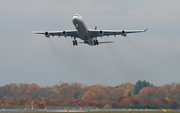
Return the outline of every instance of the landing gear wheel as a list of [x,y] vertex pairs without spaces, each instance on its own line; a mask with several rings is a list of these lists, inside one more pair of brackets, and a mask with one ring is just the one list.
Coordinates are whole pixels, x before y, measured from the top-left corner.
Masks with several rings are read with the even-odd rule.
[[99,45],[99,44],[98,40],[94,40],[94,45]]
[[73,46],[75,46],[75,41],[73,39]]
[[76,41],[76,47],[78,44],[76,39]]
[[73,46],[77,45],[76,46],[78,45],[77,40],[73,40]]
[[96,45],[99,45],[99,43],[97,39],[96,41]]
[[94,45],[96,45],[96,40],[94,40]]

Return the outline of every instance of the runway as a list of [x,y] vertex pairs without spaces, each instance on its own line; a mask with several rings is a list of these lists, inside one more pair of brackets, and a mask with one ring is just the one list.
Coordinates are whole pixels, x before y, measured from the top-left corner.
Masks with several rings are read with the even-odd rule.
[[115,111],[113,112],[124,111],[163,111],[161,110],[152,110],[138,109],[128,110],[130,109],[112,109],[114,110],[108,109],[83,109],[79,110],[81,109],[69,110],[60,110],[46,109],[32,109],[34,110],[30,109],[28,110],[0,110],[0,112],[7,112],[5,113],[9,112],[7,113],[14,112],[111,112]]

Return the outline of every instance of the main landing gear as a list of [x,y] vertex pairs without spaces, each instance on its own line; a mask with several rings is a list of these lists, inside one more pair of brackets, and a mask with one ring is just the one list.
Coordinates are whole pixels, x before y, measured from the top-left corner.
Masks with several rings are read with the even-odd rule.
[[73,41],[73,46],[77,46],[78,44],[76,39],[74,40]]
[[94,45],[99,45],[99,44],[98,40],[94,40]]

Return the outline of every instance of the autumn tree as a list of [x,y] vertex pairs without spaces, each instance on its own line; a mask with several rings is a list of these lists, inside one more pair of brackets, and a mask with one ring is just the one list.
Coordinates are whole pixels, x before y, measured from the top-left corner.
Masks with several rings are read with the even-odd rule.
[[49,88],[45,88],[47,89],[45,95],[45,97],[48,97],[54,94],[58,94],[51,89]]
[[133,104],[130,98],[128,97],[126,98],[125,98],[121,101],[120,105],[126,108],[131,105],[133,105]]
[[132,101],[133,105],[139,105],[139,100],[134,96],[129,97],[131,98],[131,103]]
[[172,86],[171,91],[171,95],[175,97],[180,97],[180,83],[175,84],[177,85]]
[[16,83],[11,83],[10,86],[12,96],[11,94],[12,97],[13,95],[17,90],[18,87]]
[[21,106],[25,106],[26,100],[26,98],[22,97],[20,98],[19,99],[19,105]]
[[60,87],[59,94],[59,95],[63,97],[63,98],[67,98],[74,97],[74,91],[73,86],[68,85],[66,86],[65,86],[61,88]]
[[5,93],[4,95],[3,87],[0,87],[0,98],[4,97]]
[[[53,92],[58,93],[59,89],[60,85],[59,87],[56,83],[55,85],[51,86],[51,88],[50,88]],[[63,87],[62,85],[61,88]]]
[[119,102],[112,97],[109,96],[106,100],[106,101],[103,102],[106,104],[112,105],[110,106],[114,108],[119,108],[120,104]]
[[64,103],[65,103],[65,106],[74,106],[75,104],[74,105],[75,101],[73,97],[69,97],[71,98],[67,98]]
[[93,100],[96,94],[94,92],[88,91],[83,95],[82,99],[85,100],[90,100],[88,99]]
[[[92,94],[96,94],[97,95],[92,95],[93,97],[92,96],[93,100],[101,101],[102,100],[106,100],[106,99],[109,95],[111,88],[111,87],[104,86],[100,85],[94,85],[92,86],[83,88],[83,89],[85,92],[84,95],[82,96],[86,95],[85,94],[86,93],[90,91],[91,91]],[[82,99],[83,98],[84,98],[83,96]]]
[[171,99],[168,104],[167,107],[173,109],[178,109],[180,106],[179,102],[177,102],[179,101],[175,99]]
[[38,106],[40,109],[44,109],[45,107],[45,102],[43,101],[38,101]]
[[80,106],[85,106],[86,105],[86,101],[85,101],[81,99],[77,99],[76,102],[77,105]]
[[135,90],[134,95],[137,95],[142,88],[150,86],[150,83],[145,81],[144,79],[144,81],[138,80],[140,81],[136,82],[134,90],[134,92]]
[[140,99],[146,98],[150,99],[159,98],[166,97],[166,92],[163,88],[159,87],[144,87],[144,88],[140,90],[138,95],[136,96]]
[[12,97],[18,98],[23,97],[26,90],[28,89],[29,85],[30,84],[24,83],[20,83],[18,86],[17,91],[16,89],[16,94]]
[[58,100],[56,99],[50,99],[48,103],[50,106],[58,106]]
[[132,84],[128,82],[129,83],[122,84],[118,87],[121,88],[123,88],[125,91],[123,95],[128,96],[132,96],[134,92],[134,84]]
[[139,105],[150,105],[151,107],[152,103],[150,100],[146,99],[142,99],[139,101]]
[[67,99],[66,98],[62,98],[62,97],[58,99],[54,99],[57,100],[57,105],[60,106],[66,106],[67,103],[66,102]]
[[168,103],[168,98],[159,98],[161,103],[159,104],[163,105],[167,105]]
[[152,103],[157,106],[161,104],[161,102],[159,98],[155,98],[157,99],[154,99],[153,98]]
[[169,96],[170,95],[172,86],[168,85],[170,84],[166,84],[160,87],[163,88],[166,92],[167,96]]
[[127,98],[127,96],[122,95],[120,96],[119,96],[115,99],[119,102],[120,102],[125,98]]
[[43,97],[38,96],[34,101],[34,104],[38,106],[40,109],[44,109],[45,107],[45,98]]
[[[172,86],[167,84],[160,87],[154,86],[145,81],[138,81],[135,85],[128,83],[121,84],[117,87],[98,85],[84,86],[80,83],[76,82],[71,84],[65,83],[58,85],[56,84],[50,87],[40,87],[36,84],[25,84],[21,83],[19,84],[13,83],[2,86],[0,86],[0,106],[30,106],[33,99],[34,103],[34,106],[39,106],[39,108],[44,108],[45,105],[50,106],[90,106],[102,108],[107,104],[114,108],[126,107],[130,105],[132,108],[132,104],[136,109],[138,106],[146,108],[146,107],[155,109],[154,105],[163,108],[170,108],[175,109],[179,107],[178,98],[180,101],[180,83],[175,84]],[[138,95],[134,95],[135,90],[138,85],[140,90],[138,90]]]
[[69,84],[67,83],[63,83],[58,86],[59,89],[65,87],[65,86],[69,86]]
[[119,108],[120,107],[120,103],[118,101],[114,100],[111,105],[113,108]]
[[77,98],[79,97],[82,92],[83,94],[82,85],[83,84],[76,82],[74,83],[72,83],[71,86],[73,86],[74,94],[73,96],[75,99],[79,99]]
[[10,97],[11,93],[11,88],[9,84],[8,84],[4,86],[3,87],[3,93],[4,95],[2,96]]
[[28,99],[30,99],[34,96],[37,95],[40,89],[40,87],[36,84],[32,83],[34,84],[31,84],[29,85],[27,90],[25,92],[24,97]]
[[40,88],[38,95],[42,97],[46,97],[46,93],[49,88],[45,87],[47,88]]
[[93,107],[97,106],[97,102],[94,100],[89,99],[87,102],[87,105],[90,106],[95,106]]
[[125,91],[125,89],[120,87],[118,88],[117,88],[114,90],[110,92],[110,96],[114,98],[117,98],[119,96],[124,95]]

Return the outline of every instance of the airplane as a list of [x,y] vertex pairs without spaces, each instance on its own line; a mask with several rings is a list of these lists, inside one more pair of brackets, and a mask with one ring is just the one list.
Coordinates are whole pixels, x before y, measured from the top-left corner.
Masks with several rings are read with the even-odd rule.
[[93,46],[95,46],[104,43],[114,43],[112,42],[98,42],[97,38],[99,37],[108,36],[108,37],[114,35],[112,36],[121,35],[125,37],[130,33],[135,33],[146,32],[147,30],[148,29],[144,30],[97,30],[97,28],[96,26],[94,30],[88,28],[83,19],[79,14],[75,14],[72,19],[72,21],[75,27],[75,30],[56,31],[42,31],[32,32],[35,34],[44,34],[48,39],[51,35],[52,37],[57,36],[61,36],[74,38],[73,42],[73,46],[77,46],[78,44],[76,38],[79,38],[85,42],[80,42],[86,44]]

